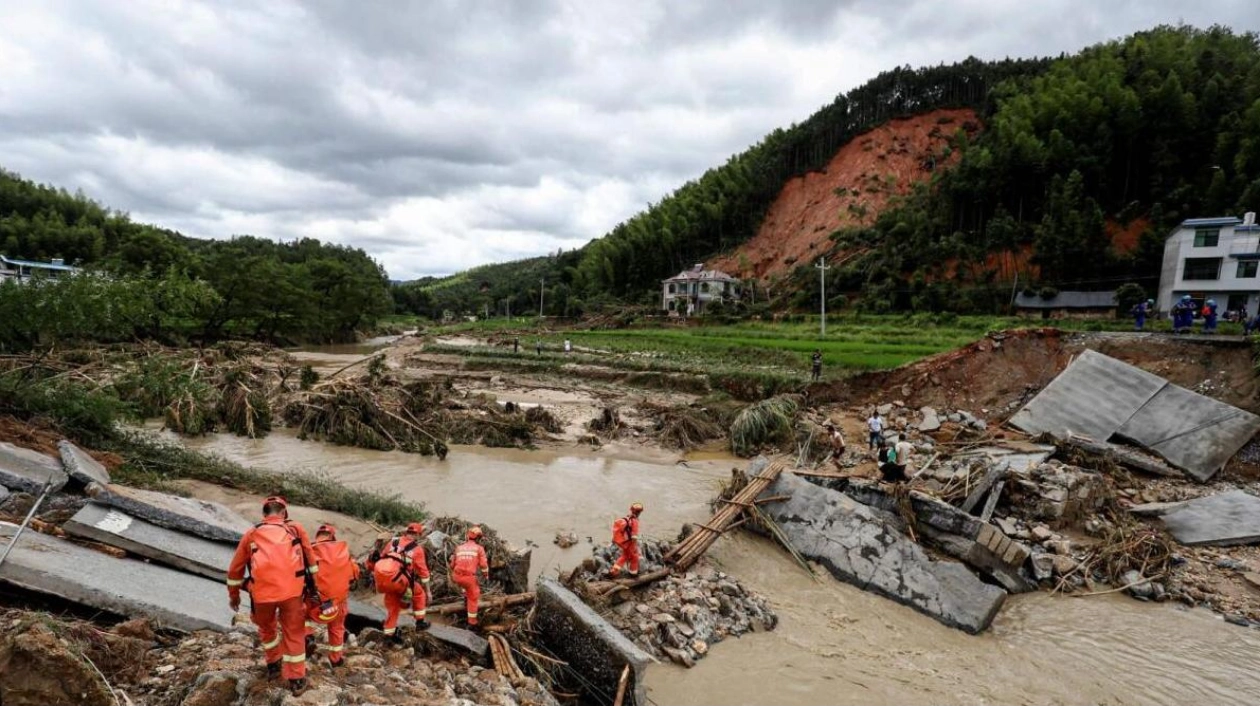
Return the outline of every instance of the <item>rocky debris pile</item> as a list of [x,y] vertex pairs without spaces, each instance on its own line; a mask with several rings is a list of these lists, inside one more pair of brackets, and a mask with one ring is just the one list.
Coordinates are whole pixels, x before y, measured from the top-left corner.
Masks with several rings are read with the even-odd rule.
[[1112,495],[1110,486],[1101,474],[1064,463],[1057,460],[1051,460],[1032,467],[1027,473],[1016,474],[1009,495],[1010,503],[1019,509],[1026,518],[1048,522],[1057,526],[1077,523],[1086,516],[1102,507]]
[[875,409],[884,419],[886,425],[895,430],[906,430],[911,429],[920,433],[934,435],[941,432],[948,432],[951,436],[962,431],[968,431],[977,433],[986,431],[988,427],[987,421],[966,410],[940,410],[926,405],[916,410],[907,408],[903,401],[899,400],[878,405]]
[[736,580],[702,562],[683,575],[672,575],[637,592],[633,599],[600,610],[606,619],[651,655],[689,667],[708,653],[710,646],[732,636],[739,636],[755,630],[772,630],[777,624],[777,617],[766,599],[748,590]]
[[106,630],[88,622],[63,620],[33,611],[9,610],[0,616],[4,638],[0,639],[0,689],[6,703],[51,704],[319,705],[324,704],[557,704],[551,694],[532,678],[508,680],[494,670],[469,663],[466,659],[451,660],[425,653],[429,644],[390,646],[363,641],[351,634],[345,667],[334,670],[321,658],[308,662],[309,690],[294,697],[282,681],[266,679],[254,626],[242,626],[229,633],[200,632],[177,637],[156,634],[144,620],[131,621]]
[[[612,543],[593,547],[592,556],[584,560],[580,569],[587,578],[597,580],[606,579],[609,571],[620,554],[618,546]],[[662,568],[662,558],[673,546],[668,542],[649,539],[644,539],[639,543],[640,553],[640,574],[645,574]]]

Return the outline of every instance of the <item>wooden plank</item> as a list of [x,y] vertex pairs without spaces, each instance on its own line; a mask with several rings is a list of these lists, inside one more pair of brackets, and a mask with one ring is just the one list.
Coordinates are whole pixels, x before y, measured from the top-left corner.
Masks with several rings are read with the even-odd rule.
[[987,523],[991,517],[1005,485],[1005,478],[997,482],[991,491],[980,515],[980,521]]

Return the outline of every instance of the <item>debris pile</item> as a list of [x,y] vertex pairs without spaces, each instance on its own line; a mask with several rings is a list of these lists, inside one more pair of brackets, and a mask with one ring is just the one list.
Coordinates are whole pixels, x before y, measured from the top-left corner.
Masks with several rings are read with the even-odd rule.
[[736,580],[706,564],[701,564],[681,575],[672,575],[651,585],[632,599],[603,609],[601,613],[615,626],[651,655],[688,667],[707,654],[710,646],[728,637],[741,635],[756,630],[772,630],[777,624],[777,617],[765,598],[749,591]]

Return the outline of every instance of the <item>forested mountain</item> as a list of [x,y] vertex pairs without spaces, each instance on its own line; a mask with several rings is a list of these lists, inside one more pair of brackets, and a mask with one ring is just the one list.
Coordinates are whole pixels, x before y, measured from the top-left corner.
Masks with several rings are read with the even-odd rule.
[[[575,260],[549,260],[548,281],[566,285],[578,304],[610,296],[627,301],[651,302],[660,280],[691,264],[730,252],[753,235],[787,179],[825,165],[849,139],[887,121],[943,108],[974,108],[984,129],[970,137],[960,130],[951,141],[952,167],[933,171],[929,180],[887,205],[870,226],[833,233],[831,292],[839,305],[856,300],[873,310],[916,308],[991,311],[1009,300],[1013,275],[1024,285],[1104,290],[1133,279],[1153,288],[1164,235],[1182,218],[1260,211],[1260,49],[1256,35],[1218,27],[1201,30],[1185,26],[1157,28],[1051,60],[966,61],[951,66],[894,69],[841,96],[802,123],[776,132],[585,246]],[[818,278],[813,268],[801,263],[790,287],[776,288],[790,305],[817,299]],[[539,277],[516,282],[510,269],[483,268],[480,278],[510,290],[523,302]]]
[[7,314],[8,321],[0,322],[0,342],[30,342],[47,321],[40,312],[61,312],[57,316],[80,322],[85,333],[108,328],[113,338],[170,337],[212,339],[241,336],[279,341],[347,341],[392,310],[385,271],[360,249],[305,239],[284,243],[244,235],[225,240],[198,240],[156,227],[132,222],[127,215],[109,210],[85,197],[23,179],[0,169],[0,255],[37,260],[55,258],[108,273],[110,277],[81,282],[75,296],[150,298],[148,311],[169,310],[173,316],[137,315],[132,323],[117,329],[85,314],[56,309],[53,301],[10,284],[0,295],[0,311],[26,310],[22,318]]

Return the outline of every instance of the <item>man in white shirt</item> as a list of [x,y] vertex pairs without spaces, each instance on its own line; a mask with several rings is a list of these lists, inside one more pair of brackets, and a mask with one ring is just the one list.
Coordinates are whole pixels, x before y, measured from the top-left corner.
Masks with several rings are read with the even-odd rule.
[[903,432],[902,438],[896,443],[895,448],[896,464],[901,467],[903,475],[908,478],[912,475],[908,468],[908,462],[914,453],[915,449],[913,445],[906,439]]
[[868,418],[867,422],[869,433],[869,449],[874,451],[883,437],[884,422],[877,410],[872,412],[872,415]]

